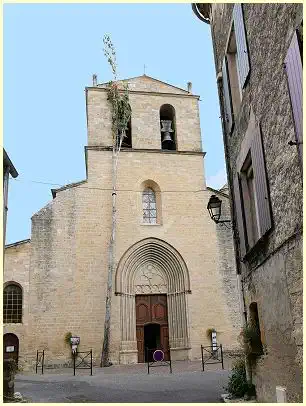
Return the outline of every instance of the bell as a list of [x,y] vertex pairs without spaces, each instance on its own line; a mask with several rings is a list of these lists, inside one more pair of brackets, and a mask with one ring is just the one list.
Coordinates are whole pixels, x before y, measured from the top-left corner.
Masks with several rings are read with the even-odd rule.
[[171,128],[172,121],[170,120],[161,120],[161,123],[162,127],[161,132],[173,132],[173,130]]
[[162,124],[161,132],[164,133],[162,141],[162,143],[167,142],[173,143],[171,142],[173,142],[172,138],[170,134],[170,132],[174,132],[173,131],[171,128],[172,121],[170,120],[161,120],[161,126]]
[[173,141],[169,132],[165,132],[164,137],[163,135],[162,143],[167,142],[173,142]]

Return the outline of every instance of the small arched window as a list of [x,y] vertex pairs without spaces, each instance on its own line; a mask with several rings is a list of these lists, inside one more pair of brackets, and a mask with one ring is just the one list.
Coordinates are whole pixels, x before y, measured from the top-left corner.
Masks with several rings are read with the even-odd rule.
[[143,216],[143,222],[145,223],[156,224],[157,222],[156,198],[155,192],[150,188],[145,188],[142,195]]
[[3,305],[3,323],[22,323],[22,291],[21,287],[16,284],[10,283],[4,288]]
[[161,136],[161,148],[164,150],[176,150],[176,140],[175,117],[175,111],[173,106],[169,104],[165,104],[161,106],[160,111]]

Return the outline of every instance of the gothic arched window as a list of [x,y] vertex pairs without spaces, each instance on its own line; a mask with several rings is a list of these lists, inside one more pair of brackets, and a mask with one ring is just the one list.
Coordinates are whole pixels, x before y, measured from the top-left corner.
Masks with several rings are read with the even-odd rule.
[[156,196],[154,191],[150,188],[145,188],[142,195],[143,216],[143,222],[145,223],[156,224],[157,222],[156,200]]
[[22,323],[22,291],[21,287],[14,283],[10,283],[4,288],[3,299],[3,323]]

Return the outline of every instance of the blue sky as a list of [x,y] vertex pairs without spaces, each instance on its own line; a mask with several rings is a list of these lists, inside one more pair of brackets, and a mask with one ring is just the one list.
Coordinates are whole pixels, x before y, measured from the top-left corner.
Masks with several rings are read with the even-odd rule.
[[[185,89],[188,81],[193,83],[193,93],[201,95],[200,112],[203,148],[207,153],[205,160],[205,169],[207,185],[220,188],[225,182],[224,155],[210,28],[193,14],[190,4],[4,4],[4,146],[19,173],[17,180],[10,179],[8,223],[7,228],[7,243],[30,238],[31,228],[30,217],[52,199],[50,190],[53,186],[47,183],[62,185],[84,179],[85,175],[84,147],[87,143],[85,101],[84,88],[92,83],[92,74],[97,73],[99,82],[111,80],[111,72],[103,53],[103,34],[109,33],[116,48],[120,79],[142,75],[144,63],[148,75]],[[46,184],[36,183],[32,181],[46,182]]]

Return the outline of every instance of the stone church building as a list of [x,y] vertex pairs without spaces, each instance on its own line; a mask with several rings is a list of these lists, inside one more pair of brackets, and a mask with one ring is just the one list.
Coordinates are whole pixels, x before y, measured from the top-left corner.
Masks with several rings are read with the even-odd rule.
[[[217,194],[222,201],[225,212],[229,214],[229,204],[226,189],[218,191],[206,187],[204,172],[199,116],[199,96],[191,94],[191,86],[184,90],[144,75],[128,79],[132,112],[131,122],[119,157],[117,187],[116,271],[114,275],[111,319],[110,360],[115,364],[145,362],[145,346],[170,348],[172,360],[197,359],[201,358],[200,345],[211,345],[205,331],[214,328],[217,332],[217,341],[223,345],[225,351],[237,350],[239,346],[237,339],[241,324],[240,308],[231,231],[212,222],[206,208],[210,195]],[[52,190],[53,200],[33,216],[31,239],[6,245],[4,279],[4,356],[9,356],[5,349],[10,348],[25,368],[35,365],[36,350],[45,350],[46,363],[50,366],[68,364],[71,350],[63,339],[68,332],[80,337],[79,351],[92,349],[95,364],[99,366],[104,332],[105,300],[108,271],[108,250],[111,226],[112,185],[111,181],[112,153],[111,110],[105,85],[94,84],[86,89],[88,144],[85,148],[86,180]]]

